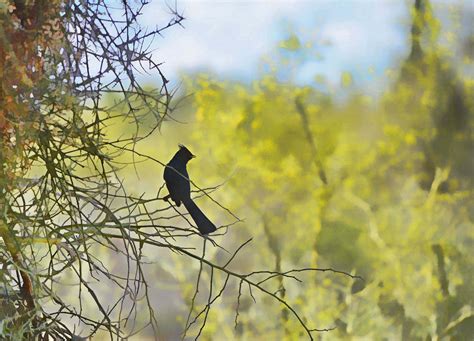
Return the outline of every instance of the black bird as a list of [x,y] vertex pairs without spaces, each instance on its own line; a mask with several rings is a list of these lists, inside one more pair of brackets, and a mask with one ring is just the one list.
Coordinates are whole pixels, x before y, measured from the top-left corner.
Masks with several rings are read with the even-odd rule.
[[189,177],[186,166],[189,160],[195,157],[185,146],[179,144],[179,150],[173,157],[166,166],[164,172],[164,179],[169,193],[170,194],[163,199],[168,200],[170,197],[179,207],[182,202],[193,219],[198,228],[199,232],[203,235],[206,235],[215,231],[216,231],[216,227],[205,215],[198,207],[190,197],[190,184]]

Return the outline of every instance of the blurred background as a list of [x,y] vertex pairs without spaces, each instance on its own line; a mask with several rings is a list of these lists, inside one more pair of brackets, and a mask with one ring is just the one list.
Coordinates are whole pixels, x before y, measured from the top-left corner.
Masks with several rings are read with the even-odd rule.
[[[180,1],[171,3],[186,17],[183,26],[166,32],[163,40],[156,40],[155,57],[164,62],[163,70],[176,91],[172,118],[163,123],[159,133],[136,147],[166,163],[183,143],[197,156],[188,166],[190,176],[201,189],[218,186],[212,196],[245,221],[229,227],[227,234],[215,238],[229,251],[250,238],[254,238],[235,261],[234,270],[245,273],[266,268],[279,271],[309,267],[330,267],[364,277],[364,282],[326,273],[302,274],[303,284],[285,279],[277,284],[278,293],[296,307],[312,326],[337,329],[318,334],[320,340],[418,340],[439,339],[470,340],[474,334],[473,300],[474,250],[473,206],[474,50],[474,5],[472,1],[369,1]],[[238,284],[228,288],[210,311],[202,340],[294,340],[306,338],[296,320],[278,305],[255,292],[256,304],[246,291],[240,300],[238,324],[234,326]],[[153,306],[157,312],[161,339],[179,340],[194,290],[199,263],[192,264],[180,255],[150,248],[148,274]],[[162,184],[162,169],[147,161],[121,170],[126,185],[137,195],[154,196]],[[158,27],[170,4],[157,0],[150,3],[142,19],[145,26]],[[234,219],[204,196],[197,202],[216,224],[224,227]],[[209,247],[207,256],[218,261],[229,256],[220,249]],[[204,306],[209,287],[203,286],[197,296],[198,308]],[[123,124],[110,127],[111,134],[127,133]],[[155,75],[143,75],[142,81],[152,85]],[[136,340],[153,336],[145,330]],[[215,281],[222,284],[225,279],[216,275]],[[203,247],[196,239],[193,247]]]

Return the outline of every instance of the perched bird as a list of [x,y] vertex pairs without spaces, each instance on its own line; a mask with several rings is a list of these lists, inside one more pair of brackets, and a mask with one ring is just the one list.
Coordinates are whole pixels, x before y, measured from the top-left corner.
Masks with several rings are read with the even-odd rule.
[[215,231],[216,231],[216,227],[205,215],[198,207],[190,197],[190,184],[189,177],[186,166],[189,160],[195,157],[185,146],[179,144],[179,149],[166,166],[164,172],[164,179],[169,193],[170,194],[163,199],[168,200],[170,197],[179,207],[182,202],[191,216],[197,226],[199,231],[202,235],[206,235]]

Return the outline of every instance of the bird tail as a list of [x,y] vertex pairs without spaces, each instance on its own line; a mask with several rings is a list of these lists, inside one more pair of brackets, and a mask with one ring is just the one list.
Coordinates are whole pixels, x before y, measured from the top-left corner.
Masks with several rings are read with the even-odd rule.
[[202,235],[206,235],[215,231],[216,231],[216,227],[205,215],[194,202],[191,198],[184,200],[183,199],[183,203],[189,213],[197,226],[199,231]]

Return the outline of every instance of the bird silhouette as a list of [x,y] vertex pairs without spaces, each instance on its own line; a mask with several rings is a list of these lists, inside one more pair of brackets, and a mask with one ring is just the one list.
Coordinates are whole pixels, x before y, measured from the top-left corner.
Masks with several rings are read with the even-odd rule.
[[199,231],[202,235],[206,235],[215,231],[216,231],[216,226],[211,222],[190,197],[190,181],[186,166],[191,159],[195,157],[185,146],[179,144],[179,149],[166,166],[164,172],[164,178],[169,195],[164,198],[165,200],[172,199],[179,208],[182,202],[194,221]]

